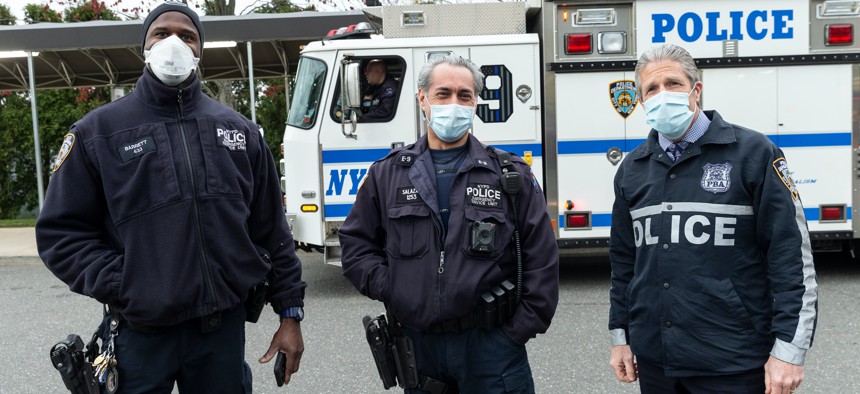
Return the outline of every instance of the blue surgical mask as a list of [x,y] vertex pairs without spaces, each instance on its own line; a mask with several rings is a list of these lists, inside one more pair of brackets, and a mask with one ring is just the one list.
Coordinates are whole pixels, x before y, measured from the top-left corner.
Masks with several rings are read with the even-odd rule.
[[683,135],[690,125],[693,118],[694,112],[689,109],[689,96],[695,89],[686,94],[677,92],[663,91],[643,103],[646,110],[646,120],[649,125],[670,140],[674,140]]
[[427,103],[430,107],[430,115],[429,126],[438,138],[445,142],[454,142],[458,140],[472,127],[475,108],[472,106],[467,106],[455,104],[439,105],[431,105],[427,99]]

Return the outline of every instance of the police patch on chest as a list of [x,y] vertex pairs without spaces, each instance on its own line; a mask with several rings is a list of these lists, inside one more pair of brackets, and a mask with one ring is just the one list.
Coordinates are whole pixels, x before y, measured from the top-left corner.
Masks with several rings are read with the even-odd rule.
[[703,168],[704,171],[701,180],[700,184],[703,190],[716,194],[717,193],[723,193],[729,191],[731,184],[731,179],[730,174],[733,166],[727,162],[720,164],[713,164],[707,163]]
[[397,191],[396,202],[399,204],[417,204],[421,203],[420,197],[416,188],[412,186],[397,188],[396,193]]
[[117,147],[117,150],[121,158],[124,163],[141,156],[149,152],[158,151],[153,137],[151,136],[145,136],[132,141],[129,141]]
[[218,146],[225,147],[232,151],[246,151],[246,139],[245,135],[242,131],[216,128],[216,142]]
[[484,184],[470,183],[466,189],[466,200],[467,204],[474,206],[501,208],[502,192],[498,186]]

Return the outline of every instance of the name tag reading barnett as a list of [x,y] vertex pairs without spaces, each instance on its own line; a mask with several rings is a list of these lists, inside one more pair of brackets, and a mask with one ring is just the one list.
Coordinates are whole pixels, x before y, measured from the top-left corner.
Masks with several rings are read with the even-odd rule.
[[495,186],[483,184],[470,183],[466,189],[466,200],[470,205],[475,206],[498,208],[501,208],[502,193],[501,189]]
[[142,155],[149,152],[157,151],[156,145],[152,136],[145,136],[139,139],[125,143],[117,148],[121,158],[124,163],[129,161]]

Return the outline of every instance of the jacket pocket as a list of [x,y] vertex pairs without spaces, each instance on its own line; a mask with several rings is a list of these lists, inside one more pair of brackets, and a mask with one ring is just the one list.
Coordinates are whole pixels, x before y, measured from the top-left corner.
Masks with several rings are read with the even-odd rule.
[[164,126],[159,124],[146,126],[114,134],[103,139],[93,140],[94,150],[98,154],[103,180],[104,195],[110,208],[110,213],[115,223],[119,223],[131,217],[180,200],[180,193],[174,158],[174,153]]
[[513,233],[513,226],[507,225],[505,213],[499,210],[483,210],[467,205],[464,210],[465,218],[464,223],[462,251],[468,256],[480,259],[496,259],[510,243]]
[[388,210],[388,222],[386,248],[387,252],[393,257],[401,259],[414,259],[422,257],[427,253],[435,235],[429,208],[423,205],[392,206]]
[[[254,169],[249,157],[248,148],[260,146],[257,142],[250,139],[260,138],[248,130],[246,125],[211,120],[206,118],[199,118],[198,123],[199,137],[202,145],[205,170],[205,179],[206,191],[210,194],[218,194],[250,196],[254,182]],[[259,149],[266,149],[261,145]]]

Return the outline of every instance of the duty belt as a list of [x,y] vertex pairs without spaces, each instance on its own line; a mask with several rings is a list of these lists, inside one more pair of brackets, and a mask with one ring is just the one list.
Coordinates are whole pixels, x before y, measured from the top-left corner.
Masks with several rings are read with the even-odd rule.
[[126,325],[129,330],[139,333],[146,334],[158,334],[166,332],[179,326],[191,322],[199,321],[201,332],[204,333],[210,333],[218,330],[222,323],[222,312],[215,312],[215,313],[200,317],[191,319],[180,323],[166,326],[157,326],[141,324],[132,322],[124,318],[121,314],[119,315],[120,321]]
[[[463,317],[446,320],[433,324],[427,328],[426,332],[433,334],[452,333],[460,333],[480,326],[480,321],[477,309],[476,310]],[[496,327],[481,327],[482,329],[489,330]]]
[[501,284],[482,294],[479,303],[473,311],[463,316],[431,324],[425,331],[432,334],[451,333],[460,333],[475,328],[479,328],[483,330],[491,330],[505,324],[513,315],[517,306],[516,293],[514,285],[506,279]]

